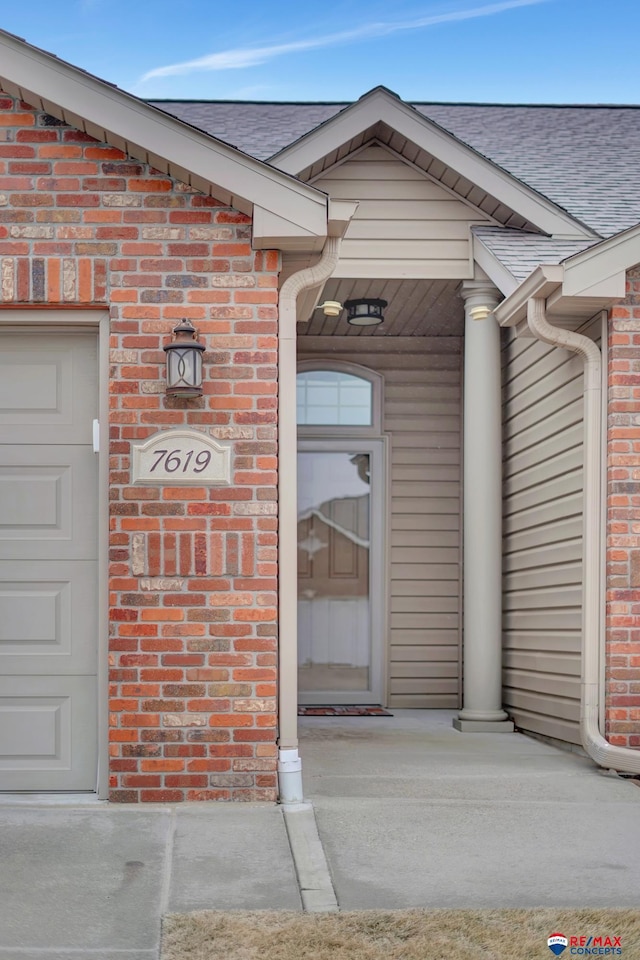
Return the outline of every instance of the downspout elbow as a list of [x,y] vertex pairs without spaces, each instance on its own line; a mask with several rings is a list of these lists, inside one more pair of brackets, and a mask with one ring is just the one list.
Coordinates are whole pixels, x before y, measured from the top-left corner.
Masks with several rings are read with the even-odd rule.
[[[279,299],[281,316],[283,311],[287,313],[293,309],[294,315],[298,296],[302,291],[326,281],[332,274],[338,263],[342,238],[329,236],[326,240],[320,260],[316,263],[297,272],[288,277],[283,284],[280,293]],[[287,315],[286,320],[291,319]]]
[[600,766],[630,773],[640,773],[640,751],[610,744],[601,734],[599,726],[601,636],[600,632],[601,612],[600,569],[602,545],[601,538],[601,447],[602,425],[601,388],[602,362],[600,350],[594,342],[582,334],[556,327],[548,321],[544,298],[533,298],[529,301],[527,317],[529,329],[537,339],[549,344],[567,349],[579,355],[584,362],[584,422],[583,547],[583,611],[581,657],[582,663],[580,729],[582,745],[590,757]]

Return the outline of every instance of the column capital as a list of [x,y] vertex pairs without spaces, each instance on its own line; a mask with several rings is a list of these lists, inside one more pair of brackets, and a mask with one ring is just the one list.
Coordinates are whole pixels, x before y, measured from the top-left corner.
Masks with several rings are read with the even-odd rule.
[[476,281],[468,280],[461,283],[460,294],[465,304],[465,315],[472,320],[484,320],[491,314],[503,297],[500,291],[489,281]]

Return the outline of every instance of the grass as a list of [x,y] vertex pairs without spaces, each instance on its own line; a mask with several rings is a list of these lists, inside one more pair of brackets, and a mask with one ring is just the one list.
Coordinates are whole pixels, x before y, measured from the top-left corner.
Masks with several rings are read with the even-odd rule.
[[[205,911],[167,916],[163,923],[162,960],[481,960],[553,960],[554,954],[547,948],[547,939],[551,933],[561,932],[566,936],[621,936],[622,960],[640,960],[640,911],[591,909],[577,910],[534,909],[530,910],[374,910],[328,914],[307,914],[279,911],[225,912]],[[562,955],[563,960],[573,957],[568,946]]]

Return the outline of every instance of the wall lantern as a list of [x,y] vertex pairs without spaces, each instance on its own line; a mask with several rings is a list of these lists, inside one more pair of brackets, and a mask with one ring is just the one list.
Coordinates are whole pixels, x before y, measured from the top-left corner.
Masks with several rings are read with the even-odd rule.
[[369,326],[381,324],[384,320],[383,310],[388,306],[387,301],[380,299],[363,298],[345,301],[344,306],[347,311],[347,322],[356,326]]
[[197,332],[189,319],[183,319],[173,330],[173,337],[170,343],[166,344],[163,349],[166,353],[166,395],[176,397],[197,397],[202,395],[202,354],[205,349],[205,345],[197,339]]

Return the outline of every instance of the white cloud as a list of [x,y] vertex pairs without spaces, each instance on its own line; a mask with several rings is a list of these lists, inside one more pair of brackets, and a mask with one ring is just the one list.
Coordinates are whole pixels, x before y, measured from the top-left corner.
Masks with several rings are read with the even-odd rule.
[[141,82],[160,77],[184,75],[196,72],[219,71],[252,67],[289,53],[344,44],[354,41],[386,36],[401,31],[415,30],[450,22],[461,21],[495,15],[511,9],[539,4],[548,0],[502,0],[477,7],[431,15],[412,20],[371,23],[350,30],[308,39],[259,47],[238,48],[215,53],[189,61],[154,68],[142,76]]

